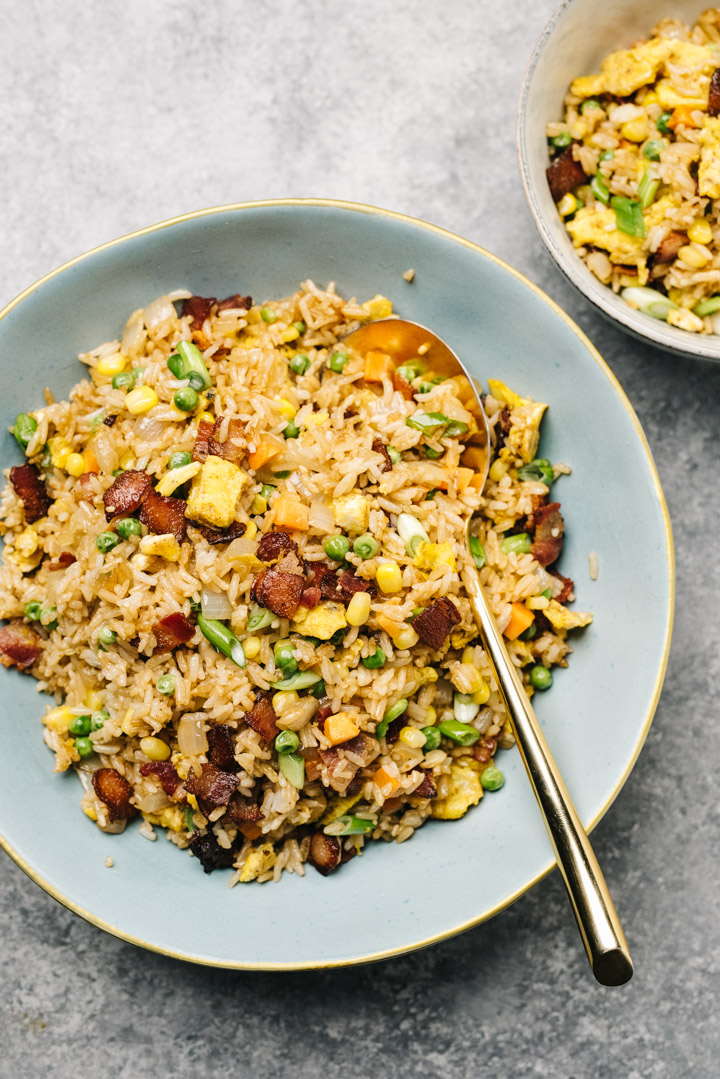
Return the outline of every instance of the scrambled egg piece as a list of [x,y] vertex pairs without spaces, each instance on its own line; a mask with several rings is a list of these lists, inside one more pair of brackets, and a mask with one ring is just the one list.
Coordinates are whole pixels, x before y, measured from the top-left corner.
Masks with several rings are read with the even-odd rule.
[[717,65],[717,56],[707,47],[668,38],[653,38],[647,42],[628,50],[621,50],[611,53],[602,61],[600,73],[575,79],[571,85],[571,93],[579,97],[586,98],[607,92],[620,97],[628,97],[641,87],[654,82],[660,72],[666,72],[668,64],[677,64],[691,69],[697,68],[700,75],[710,75]]
[[547,618],[556,630],[566,630],[583,627],[589,625],[593,620],[592,613],[570,610],[564,607],[552,598],[549,602],[543,613]]
[[[644,237],[629,235],[617,229],[615,211],[610,208],[598,204],[580,209],[572,220],[567,222],[567,228],[573,239],[574,246],[579,247],[586,245],[598,247],[607,251],[611,262],[623,265],[635,265],[638,269],[639,284],[645,284],[648,275],[646,266],[647,254]],[[665,218],[667,211],[675,207],[676,199],[669,194],[657,200],[643,214],[647,230],[661,223]]]
[[361,791],[354,795],[339,799],[330,804],[320,820],[323,825],[328,824],[350,811],[353,807],[363,796],[362,788]]
[[431,570],[435,568],[446,566],[455,572],[456,568],[456,562],[451,544],[449,542],[435,543],[424,541],[417,546],[414,561],[415,566],[420,569]]
[[193,483],[187,503],[186,517],[217,528],[228,528],[234,520],[238,501],[243,488],[249,477],[237,466],[212,454],[206,460],[197,476],[193,479]]
[[147,535],[140,540],[139,549],[144,554],[162,557],[169,561],[177,562],[179,560],[181,551],[180,546],[176,538],[172,533],[156,535],[151,534]]
[[530,462],[535,456],[539,441],[539,427],[547,405],[521,397],[499,380],[488,380],[488,386],[495,399],[511,408],[511,428],[506,443],[500,455],[502,459],[509,462],[513,457],[520,457],[524,463]]
[[369,510],[367,501],[362,494],[356,493],[339,497],[333,501],[333,507],[336,525],[351,535],[360,535],[367,530],[369,519]]
[[306,636],[310,636],[325,640],[329,640],[335,632],[346,627],[347,623],[345,609],[341,604],[331,601],[318,604],[312,611],[300,606],[291,627]]
[[695,94],[685,94],[680,92],[675,88],[670,79],[661,79],[655,87],[659,103],[662,108],[669,111],[677,107],[684,106],[696,109],[707,110],[709,101],[709,79],[705,76],[699,76]]
[[363,303],[362,306],[369,314],[371,320],[375,320],[387,318],[393,313],[392,302],[387,298],[378,293],[373,299]]
[[715,199],[720,197],[720,118],[713,118],[707,117],[703,128],[699,134],[699,140],[701,147],[698,181],[700,195]]
[[491,393],[499,402],[513,408],[519,407],[523,403],[523,399],[500,380],[488,379],[488,385]]
[[477,761],[464,759],[460,762],[452,765],[448,775],[441,777],[439,785],[439,797],[432,802],[431,815],[437,819],[454,820],[461,818],[471,806],[477,805],[484,793],[481,783]]
[[180,832],[185,830],[185,816],[182,810],[177,806],[166,806],[156,812],[143,812],[142,817],[151,824],[167,828],[176,832]]
[[255,880],[261,875],[273,868],[277,860],[277,856],[274,851],[271,843],[266,843],[258,847],[251,850],[243,866],[239,879],[240,882],[249,882]]

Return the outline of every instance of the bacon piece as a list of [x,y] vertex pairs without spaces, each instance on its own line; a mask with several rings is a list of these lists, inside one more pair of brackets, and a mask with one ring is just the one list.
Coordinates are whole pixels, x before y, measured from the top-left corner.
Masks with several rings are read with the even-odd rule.
[[497,737],[483,738],[476,743],[472,750],[472,755],[476,761],[482,764],[488,764],[495,752],[497,747]]
[[714,117],[720,115],[720,68],[714,70],[710,83],[709,92],[708,115]]
[[250,591],[250,597],[253,601],[258,602],[258,596],[261,590],[267,570],[261,570],[253,579]]
[[376,738],[364,732],[361,732],[349,740],[343,743],[338,747],[361,758],[361,763],[360,767],[365,767],[375,759],[380,754],[380,747]]
[[452,627],[461,621],[461,616],[454,603],[447,597],[441,597],[435,601],[415,618],[413,622],[413,627],[423,641],[435,650],[441,649]]
[[185,781],[186,790],[208,805],[214,807],[227,805],[237,788],[237,775],[222,770],[209,761],[201,765],[202,770],[200,776],[195,775],[192,770]]
[[308,860],[323,876],[327,876],[330,872],[337,868],[341,861],[341,845],[338,839],[332,836],[326,836],[321,830],[312,835],[308,856]]
[[136,512],[140,507],[147,493],[152,487],[152,477],[145,470],[127,470],[116,477],[113,483],[103,495],[106,518],[110,519],[114,516],[121,514],[127,515]]
[[571,579],[564,576],[555,569],[552,571],[552,575],[563,583],[562,589],[558,595],[554,597],[558,603],[564,603],[568,601],[574,592],[574,581]]
[[152,775],[157,777],[165,794],[172,798],[181,783],[180,777],[173,766],[169,761],[163,761],[159,762],[149,761],[140,765],[140,773],[144,776]]
[[204,462],[208,456],[209,450],[209,445],[214,429],[214,423],[207,420],[201,420],[198,425],[192,456],[193,461]]
[[267,608],[280,617],[292,618],[297,610],[305,584],[304,576],[285,571],[279,568],[273,567],[257,575],[253,586],[255,597],[259,605]]
[[140,515],[140,520],[153,533],[162,535],[167,534],[173,534],[179,544],[185,539],[187,523],[185,517],[186,501],[180,498],[168,497],[159,494],[151,486],[143,499]]
[[0,661],[4,667],[16,666],[19,670],[23,670],[31,666],[42,652],[43,648],[42,640],[32,628],[21,621],[17,620],[8,623],[0,629]]
[[564,540],[564,521],[560,511],[560,503],[551,501],[532,515],[533,542],[531,552],[536,561],[542,565],[547,566],[555,562],[562,551]]
[[676,258],[681,247],[686,244],[688,239],[686,233],[675,230],[671,230],[661,242],[653,257],[654,262],[665,264],[671,262]]
[[400,732],[405,725],[406,721],[404,715],[394,720],[389,723],[385,736],[386,741],[390,744],[394,744],[398,741]]
[[117,414],[110,414],[103,419],[103,423],[105,426],[112,427],[115,423],[118,417]]
[[276,722],[277,717],[271,701],[272,695],[267,692],[258,692],[251,710],[242,717],[249,727],[258,733],[265,742],[270,742],[278,733]]
[[217,303],[217,312],[228,309],[236,309],[249,310],[252,305],[252,298],[249,296],[243,296],[239,294],[235,294],[222,300]]
[[573,143],[560,153],[546,170],[547,177],[552,197],[556,203],[575,188],[586,181],[587,176],[580,163],[576,161],[573,155]]
[[346,570],[340,574],[337,582],[337,586],[342,595],[342,599],[348,603],[357,592],[368,592],[373,598],[377,593],[377,585],[372,581],[366,580],[356,575],[350,571]]
[[496,438],[495,449],[498,453],[504,446],[512,425],[511,420],[511,415],[509,407],[506,404],[501,411],[497,422],[495,426],[495,432]]
[[209,747],[207,755],[209,761],[218,768],[225,772],[237,772],[240,767],[235,758],[233,737],[234,729],[224,723],[211,725],[206,733]]
[[245,454],[245,448],[236,446],[232,440],[241,437],[244,433],[246,424],[243,420],[236,418],[228,420],[228,429],[226,441],[222,442],[216,439],[224,419],[221,415],[215,421],[212,432],[208,441],[208,455],[218,456],[238,466]]
[[134,790],[131,785],[119,772],[112,768],[102,768],[92,772],[92,781],[95,794],[108,807],[108,814],[111,822],[121,819],[125,819],[137,813],[136,808],[129,803]]
[[10,479],[14,489],[24,506],[25,518],[28,523],[33,523],[46,515],[52,501],[48,495],[38,468],[33,464],[27,463],[20,466],[15,466],[10,469]]
[[215,835],[211,832],[200,833],[195,832],[189,842],[189,846],[194,856],[197,857],[203,867],[204,872],[208,874],[219,868],[228,868],[233,864],[234,856],[233,850],[224,848],[220,846]]
[[245,823],[257,822],[264,819],[264,815],[259,805],[251,798],[244,797],[236,793],[232,798],[228,806],[227,812],[221,820],[230,822],[238,826]]
[[183,644],[187,644],[194,636],[195,628],[182,612],[173,612],[152,625],[152,630],[157,642],[152,654],[168,653]]
[[316,781],[320,777],[321,771],[321,763],[319,759],[317,749],[313,748],[306,748],[298,751],[305,761],[305,778],[308,783]]
[[381,471],[386,472],[391,471],[393,467],[393,464],[386,446],[381,439],[377,438],[372,441],[372,450],[382,456],[384,460]]
[[412,797],[416,797],[426,799],[434,799],[437,795],[437,790],[431,774],[426,772],[421,783],[412,793]]
[[190,325],[192,330],[196,330],[201,328],[204,322],[210,315],[212,307],[217,302],[215,297],[211,297],[191,296],[183,301],[182,312],[182,317],[190,316],[192,321]]
[[229,542],[244,535],[247,526],[242,522],[233,522],[227,529],[217,529],[191,522],[192,526],[197,529],[206,540],[211,545],[223,542]]
[[316,607],[322,597],[321,589],[316,586],[311,586],[304,589],[300,597],[300,604],[308,609],[312,609]]
[[46,568],[50,571],[57,571],[66,569],[77,561],[76,556],[70,552],[64,551],[59,556],[58,560],[46,563]]
[[267,532],[262,535],[258,544],[256,555],[259,560],[268,563],[276,561],[284,550],[289,550],[296,553],[298,549],[296,543],[289,534],[289,533],[283,530],[275,530],[277,531]]
[[402,397],[408,400],[413,400],[413,390],[411,386],[404,377],[398,374],[397,369],[394,369],[391,373],[391,379],[394,390],[401,393]]

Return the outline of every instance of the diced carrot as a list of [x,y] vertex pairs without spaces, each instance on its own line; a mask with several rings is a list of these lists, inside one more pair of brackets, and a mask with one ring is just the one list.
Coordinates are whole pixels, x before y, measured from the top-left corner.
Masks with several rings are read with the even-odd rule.
[[307,530],[309,526],[309,508],[303,504],[285,496],[280,495],[275,498],[273,506],[275,513],[275,523],[278,528],[286,527],[292,530]]
[[470,485],[475,474],[471,468],[459,467],[454,470],[454,478],[458,492],[462,492]]
[[251,469],[256,470],[260,468],[268,461],[279,453],[281,448],[280,444],[267,438],[261,438],[256,450],[248,456],[248,462]]
[[244,822],[239,824],[238,828],[245,838],[251,841],[259,837],[262,833],[262,831],[258,824],[254,822]]
[[83,452],[82,456],[84,463],[84,473],[100,473],[99,465],[94,450],[90,445]]
[[674,109],[670,118],[667,122],[668,127],[674,130],[681,124],[686,126],[697,127],[693,117],[694,107],[683,105],[685,106],[679,106]]
[[473,472],[472,480],[471,478],[469,485],[475,489],[481,491],[483,487],[484,483],[484,472]]
[[380,766],[373,775],[373,782],[384,799],[391,797],[400,786],[399,773],[397,777],[386,770],[385,766]]
[[391,357],[389,355],[379,351],[371,351],[366,354],[364,370],[364,380],[372,382],[381,382],[383,377],[387,376],[390,372],[392,367]]
[[348,713],[341,712],[328,716],[325,721],[323,730],[325,736],[332,746],[340,744],[353,738],[359,733],[359,729]]
[[505,637],[510,640],[514,640],[531,625],[534,620],[535,616],[524,604],[515,602],[511,606],[512,612],[511,617],[506,627],[503,632]]

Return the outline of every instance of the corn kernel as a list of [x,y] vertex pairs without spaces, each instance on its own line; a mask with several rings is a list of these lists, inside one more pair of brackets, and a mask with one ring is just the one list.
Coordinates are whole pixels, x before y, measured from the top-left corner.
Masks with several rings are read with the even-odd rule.
[[713,238],[713,234],[711,226],[706,218],[698,218],[688,230],[687,234],[689,239],[693,242],[700,244],[707,244],[711,242]]
[[473,664],[461,663],[455,670],[452,679],[453,684],[459,692],[471,695],[482,690],[483,680],[478,670]]
[[649,131],[649,120],[647,116],[643,115],[632,120],[626,121],[621,128],[621,133],[623,137],[629,141],[636,143],[642,142],[647,138]]
[[544,610],[549,605],[549,601],[546,596],[538,596],[536,597],[530,597],[526,602],[526,606],[531,610]]
[[157,535],[149,534],[141,538],[139,545],[140,551],[144,554],[164,558],[169,561],[176,562],[179,560],[181,552],[180,546],[175,535],[171,533]]
[[701,245],[684,245],[678,249],[678,257],[687,265],[699,269],[706,265],[710,260],[711,256],[709,251]]
[[70,722],[74,717],[73,711],[67,706],[61,706],[51,710],[45,715],[42,720],[45,726],[58,733],[66,733]]
[[418,749],[422,748],[426,741],[426,736],[417,728],[406,726],[401,729],[398,739],[411,748]]
[[97,711],[102,708],[103,698],[99,692],[91,689],[87,693],[84,699],[84,704],[86,708],[90,709],[90,711]]
[[[215,420],[215,416],[211,413],[207,411],[201,411],[197,417],[199,421],[209,422],[214,424]],[[183,415],[186,416],[185,412]]]
[[69,474],[76,478],[82,475],[85,470],[85,462],[82,455],[78,453],[72,452],[66,458],[64,467]]
[[489,478],[494,482],[499,482],[508,471],[508,464],[498,458],[494,461],[489,470]]
[[396,648],[400,650],[409,649],[419,642],[419,637],[416,631],[410,626],[403,626],[401,630],[394,635],[393,642]]
[[94,807],[90,804],[81,802],[81,806],[84,812],[89,818],[95,822],[97,822],[97,813]]
[[132,468],[135,460],[134,456],[131,452],[127,452],[120,460],[120,467],[126,470]]
[[356,592],[353,596],[346,610],[346,616],[348,624],[352,626],[360,626],[365,624],[369,618],[371,603],[371,598],[368,592]]
[[158,401],[158,397],[154,390],[148,386],[140,386],[132,390],[127,394],[126,401],[126,408],[132,414],[141,414],[148,411],[157,405]]
[[247,659],[254,659],[259,653],[261,645],[260,637],[254,635],[247,638],[242,642],[245,655]]
[[578,201],[572,193],[568,193],[558,202],[558,210],[561,216],[566,217],[576,212],[579,207]]
[[274,709],[278,716],[282,716],[286,712],[288,708],[295,705],[300,699],[296,691],[277,691],[272,698],[272,704]]
[[479,689],[472,694],[474,704],[483,705],[488,701],[490,693],[490,686],[481,678],[481,685]]
[[99,361],[96,369],[99,374],[111,377],[122,372],[126,365],[126,358],[121,352],[117,352],[104,357]]
[[278,409],[283,417],[289,421],[292,421],[295,417],[297,413],[297,408],[290,402],[286,399],[281,398],[276,401]]
[[362,306],[369,314],[372,320],[388,318],[392,313],[392,302],[384,296],[378,294],[371,300],[364,302]]
[[427,708],[425,716],[425,726],[432,726],[436,723],[437,719],[437,710],[431,706]]
[[265,513],[268,507],[268,504],[266,500],[258,494],[256,494],[251,505],[250,510],[251,514],[261,514]]
[[282,342],[287,343],[293,341],[299,337],[299,332],[296,327],[291,327],[281,332],[280,338]]
[[652,104],[658,104],[659,102],[658,94],[653,90],[648,90],[644,95],[641,103],[644,108]]
[[475,657],[475,645],[469,645],[464,648],[462,655],[461,662],[464,664],[474,665]]
[[305,422],[308,427],[313,426],[318,427],[324,424],[329,418],[329,413],[326,411],[321,411],[309,414]]
[[246,530],[244,534],[244,538],[252,540],[257,534],[258,529],[256,523],[253,521],[249,521],[247,525]]
[[140,751],[152,761],[164,761],[169,758],[171,751],[169,746],[162,739],[151,736],[140,739]]
[[400,592],[402,585],[402,573],[399,566],[395,561],[383,563],[377,568],[376,575],[376,581],[382,592],[387,594]]

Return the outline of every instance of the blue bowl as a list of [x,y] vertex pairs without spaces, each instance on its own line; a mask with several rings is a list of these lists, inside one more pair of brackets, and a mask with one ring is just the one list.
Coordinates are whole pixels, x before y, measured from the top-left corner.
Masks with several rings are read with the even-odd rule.
[[[291,200],[225,207],[191,214],[124,237],[73,260],[29,288],[0,314],[0,348],[5,361],[0,458],[5,466],[18,462],[18,451],[7,429],[17,412],[40,406],[45,385],[62,398],[84,373],[75,355],[119,334],[130,311],[181,285],[201,294],[251,293],[258,300],[290,294],[308,276],[321,284],[334,280],[341,294],[366,299],[379,292],[392,298],[399,313],[432,327],[483,380],[494,376],[550,405],[542,441],[543,455],[574,467],[556,486],[569,527],[561,569],[576,580],[579,608],[594,610],[595,623],[575,639],[570,668],[557,674],[551,691],[537,698],[537,711],[582,820],[589,828],[603,816],[627,778],[647,734],[665,673],[672,623],[674,567],[669,517],[656,471],[639,422],[617,381],[580,329],[539,289],[501,261],[466,240],[417,220],[363,206],[315,200]],[[287,969],[343,965],[391,956],[456,934],[497,913],[539,880],[553,865],[548,841],[517,752],[503,755],[506,785],[457,822],[431,822],[405,845],[371,844],[366,853],[326,880],[310,868],[305,878],[285,875],[279,884],[227,887],[227,873],[204,876],[199,865],[162,838],[150,844],[131,825],[122,836],[105,836],[80,811],[81,788],[75,775],[53,775],[51,754],[41,741],[43,704],[30,677],[3,671],[0,734],[0,844],[46,892],[97,926],[133,943],[195,962],[238,968]],[[590,581],[587,556],[597,551],[600,578]],[[410,266],[416,271],[411,284],[401,276]]]

